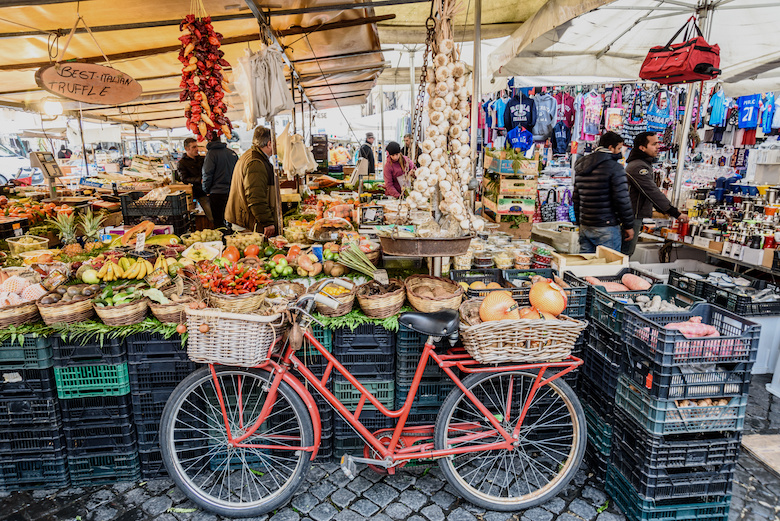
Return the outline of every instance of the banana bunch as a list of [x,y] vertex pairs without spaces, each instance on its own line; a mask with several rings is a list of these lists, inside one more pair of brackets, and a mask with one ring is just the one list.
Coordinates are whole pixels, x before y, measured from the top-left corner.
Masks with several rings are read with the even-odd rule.
[[119,264],[113,261],[106,261],[98,272],[97,277],[105,282],[118,280],[120,278],[126,278],[124,271]]
[[129,269],[124,275],[124,278],[129,279],[133,279],[140,280],[142,279],[154,271],[154,267],[151,262],[145,259],[138,259]]

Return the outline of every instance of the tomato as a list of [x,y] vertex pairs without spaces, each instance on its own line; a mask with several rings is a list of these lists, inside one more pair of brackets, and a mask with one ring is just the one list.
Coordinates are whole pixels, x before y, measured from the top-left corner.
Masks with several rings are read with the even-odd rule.
[[273,262],[278,263],[279,263],[280,260],[285,260],[286,263],[286,258],[284,254],[276,254],[272,259]]
[[301,247],[297,245],[293,245],[290,249],[286,257],[287,261],[291,262],[299,256],[301,252]]
[[250,245],[246,247],[244,251],[244,255],[248,257],[251,256],[256,257],[260,254],[260,249],[258,245]]
[[228,246],[223,253],[223,257],[232,261],[237,262],[240,258],[240,254],[238,249],[234,246]]

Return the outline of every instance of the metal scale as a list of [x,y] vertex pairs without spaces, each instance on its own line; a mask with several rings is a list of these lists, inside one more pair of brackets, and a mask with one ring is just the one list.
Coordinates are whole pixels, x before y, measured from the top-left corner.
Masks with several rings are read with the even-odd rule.
[[37,167],[42,171],[43,175],[46,180],[49,187],[49,194],[52,199],[56,197],[55,179],[64,176],[52,153],[43,151],[44,152],[38,152],[31,152],[29,157],[32,167]]

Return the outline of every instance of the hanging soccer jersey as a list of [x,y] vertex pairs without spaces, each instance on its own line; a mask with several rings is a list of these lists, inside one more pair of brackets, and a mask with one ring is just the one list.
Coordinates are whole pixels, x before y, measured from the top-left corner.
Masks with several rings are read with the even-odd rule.
[[524,152],[528,150],[533,144],[533,134],[521,126],[517,126],[507,133],[507,138],[512,148],[520,149]]
[[726,111],[728,104],[723,90],[721,89],[712,96],[709,103],[711,110],[709,121],[709,125],[716,127],[723,127],[726,123]]
[[759,93],[754,95],[742,96],[738,98],[737,102],[739,109],[739,120],[738,127],[741,129],[751,129],[756,128],[758,124],[760,97]]
[[765,100],[762,100],[761,123],[762,131],[767,135],[771,133],[772,129],[772,125],[775,113],[775,98],[774,93],[771,92],[766,94]]
[[504,122],[505,116],[505,110],[508,102],[511,98],[498,98],[494,103],[495,114],[496,114],[495,120],[499,125]]

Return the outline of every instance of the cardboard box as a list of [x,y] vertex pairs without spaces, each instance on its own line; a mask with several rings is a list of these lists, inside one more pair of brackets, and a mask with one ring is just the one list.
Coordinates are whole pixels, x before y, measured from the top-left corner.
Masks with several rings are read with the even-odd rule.
[[742,257],[741,259],[743,262],[759,266],[763,265],[764,259],[764,249],[757,249],[746,247],[742,248]]
[[724,246],[724,242],[720,241],[716,241],[710,240],[709,249],[713,251],[718,253],[722,253]]
[[[505,174],[511,174],[538,175],[538,157],[528,160],[518,160],[517,165],[515,163],[515,160],[505,159],[497,159],[486,155],[485,160],[485,168],[496,173]],[[517,166],[517,171],[515,168]]]
[[484,204],[491,210],[499,214],[517,214],[524,213],[532,215],[535,209],[535,205],[536,203],[534,198],[514,197],[510,197],[499,195],[497,201],[491,199],[487,197],[483,197]]
[[553,253],[552,268],[559,271],[562,274],[567,271],[577,276],[599,276],[614,275],[623,269],[629,267],[629,257],[621,253],[602,246],[597,246],[596,253],[590,254],[565,254]]
[[537,191],[537,186],[538,184],[536,179],[510,178],[506,178],[502,177],[499,182],[499,193],[503,195],[508,195],[516,197],[523,197],[535,199]]
[[772,268],[776,250],[771,248],[764,248],[764,255],[762,265],[763,267],[771,269]]

